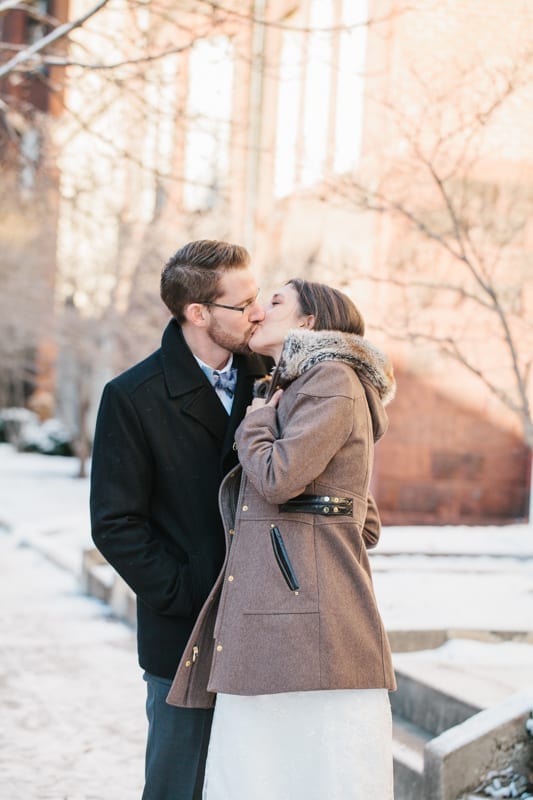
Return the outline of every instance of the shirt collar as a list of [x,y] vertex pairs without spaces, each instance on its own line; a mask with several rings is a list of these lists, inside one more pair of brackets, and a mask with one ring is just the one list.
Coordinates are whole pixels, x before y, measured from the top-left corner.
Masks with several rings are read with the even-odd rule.
[[230,353],[228,360],[223,368],[216,370],[205,363],[200,358],[193,354],[198,364],[204,373],[209,379],[211,381],[214,372],[223,373],[228,372],[232,368],[233,360],[233,353]]

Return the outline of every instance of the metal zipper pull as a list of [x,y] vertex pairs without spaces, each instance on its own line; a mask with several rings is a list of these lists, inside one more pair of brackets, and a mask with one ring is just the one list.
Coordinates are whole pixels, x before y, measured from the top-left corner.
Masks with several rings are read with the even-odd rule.
[[199,653],[199,649],[198,646],[193,646],[192,653],[192,662],[194,663]]

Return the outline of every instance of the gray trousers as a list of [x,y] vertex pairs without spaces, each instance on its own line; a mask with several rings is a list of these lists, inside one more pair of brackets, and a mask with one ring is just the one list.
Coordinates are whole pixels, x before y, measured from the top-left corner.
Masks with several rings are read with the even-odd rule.
[[145,787],[141,800],[201,800],[206,760],[213,713],[213,709],[190,709],[171,706],[165,702],[171,684],[170,680],[144,673],[144,678],[147,683],[147,693],[146,710],[148,721],[148,731],[145,768]]

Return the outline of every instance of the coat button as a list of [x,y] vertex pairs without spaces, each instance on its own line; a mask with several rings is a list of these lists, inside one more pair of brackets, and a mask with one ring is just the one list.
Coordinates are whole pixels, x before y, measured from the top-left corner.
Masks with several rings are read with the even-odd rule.
[[188,660],[185,663],[186,668],[191,666],[191,662],[192,661]]
[[237,451],[238,447],[237,448],[237,444],[234,440],[232,447],[233,451]]
[[230,575],[228,578],[229,583],[234,581],[234,576]]
[[216,649],[219,653],[220,652],[223,650],[223,646],[219,644],[220,645],[217,645]]
[[231,528],[230,530],[229,528],[229,535],[233,536],[235,533],[235,529]]
[[247,511],[248,509],[248,505],[243,505],[242,508],[243,511]]

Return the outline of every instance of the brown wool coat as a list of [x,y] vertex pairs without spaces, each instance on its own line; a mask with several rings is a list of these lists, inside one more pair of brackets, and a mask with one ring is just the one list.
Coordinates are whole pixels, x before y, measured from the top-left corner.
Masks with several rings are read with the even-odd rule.
[[[284,352],[283,373],[287,385],[277,409],[266,407],[251,412],[241,424],[235,437],[243,470],[236,468],[224,479],[219,496],[228,545],[225,565],[199,616],[167,699],[170,704],[191,707],[210,707],[217,692],[248,695],[307,690],[359,688],[396,688],[389,645],[376,603],[367,552],[379,540],[379,514],[368,491],[373,462],[374,442],[384,434],[388,422],[383,406],[394,394],[392,371],[383,354],[360,337],[345,334],[301,331],[291,333]],[[352,498],[353,515],[337,517],[279,511],[279,504],[303,493]],[[274,556],[270,534],[272,524],[279,528],[300,586],[297,594],[288,588]]]

